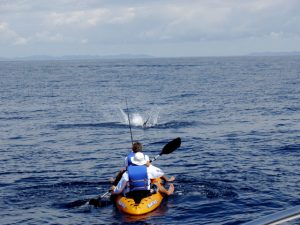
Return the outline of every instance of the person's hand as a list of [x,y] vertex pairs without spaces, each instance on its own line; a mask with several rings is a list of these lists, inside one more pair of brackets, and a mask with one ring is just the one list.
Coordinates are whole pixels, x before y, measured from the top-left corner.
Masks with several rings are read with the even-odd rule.
[[112,185],[110,189],[111,192],[115,192],[114,191],[116,187],[117,186]]
[[174,178],[176,177],[172,176],[166,181],[168,182],[172,182],[176,179]]
[[172,184],[171,183],[167,192],[168,195],[172,195],[174,192],[174,185]]

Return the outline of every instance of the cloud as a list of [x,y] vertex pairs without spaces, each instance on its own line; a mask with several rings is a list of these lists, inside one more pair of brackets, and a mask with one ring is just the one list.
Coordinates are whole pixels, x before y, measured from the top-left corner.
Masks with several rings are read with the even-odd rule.
[[56,12],[50,13],[48,20],[51,23],[55,25],[61,26],[66,25],[73,25],[90,26],[94,26],[96,25],[103,20],[108,17],[109,13],[106,9],[96,9],[94,10],[88,10],[84,11],[82,10],[78,11],[66,12],[59,12],[61,13]]
[[28,41],[29,40],[17,34],[14,30],[10,29],[9,24],[5,22],[1,22],[0,20],[0,42],[1,42],[5,44],[22,45],[28,44],[27,43]]
[[24,4],[24,2],[11,0],[11,1],[4,0],[0,2],[0,13],[3,14],[14,13],[19,12],[23,12],[30,9],[30,4]]
[[95,9],[83,10],[79,10],[67,12],[51,12],[47,18],[48,23],[57,26],[80,26],[81,28],[86,27],[92,27],[103,24],[123,24],[128,22],[134,18],[134,8],[128,8],[113,10],[105,8],[97,8]]
[[283,36],[283,33],[281,32],[271,32],[269,35],[270,37],[275,38],[279,38]]
[[[251,37],[261,37],[271,33],[282,33],[282,37],[291,33],[299,35],[300,31],[295,22],[300,23],[300,19],[296,9],[299,9],[300,4],[295,1],[288,1],[290,4],[282,0],[257,0],[253,1],[202,1],[194,2],[190,5],[185,2],[177,2],[177,4],[165,4],[157,10],[155,10],[155,4],[149,7],[145,7],[142,11],[148,11],[148,18],[144,17],[144,23],[151,24],[154,26],[148,26],[147,30],[142,30],[141,39],[148,38],[153,40],[172,41],[177,42],[225,40],[232,40]],[[160,18],[152,20],[150,18]]]
[[228,22],[229,16],[230,18],[231,9],[227,7],[214,7],[210,5],[204,5],[198,4],[193,7],[186,5],[167,5],[161,8],[157,12],[153,9],[143,9],[153,12],[152,17],[151,14],[147,20],[151,23],[151,17],[157,18],[161,18],[154,26],[147,30],[145,34],[142,38],[149,37],[149,38],[167,41],[192,41],[197,40],[199,41],[210,37],[223,31],[224,24]]
[[[175,42],[204,41],[209,40],[230,39],[234,39],[252,36],[263,36],[273,32],[286,34],[290,33],[299,34],[300,32],[298,26],[300,19],[298,15],[300,3],[295,0],[258,0],[242,1],[233,0],[223,1],[219,0],[183,1],[127,1],[125,0],[117,4],[112,1],[99,1],[91,0],[83,2],[72,0],[52,1],[48,4],[42,4],[36,0],[28,1],[12,0],[0,5],[0,9],[4,8],[17,11],[18,15],[22,15],[32,23],[23,24],[35,33],[42,32],[46,30],[52,33],[59,33],[63,36],[79,36],[78,40],[87,39],[91,40],[96,37],[103,41],[117,41],[121,39],[131,42],[140,42],[155,41],[164,42],[168,41]],[[14,23],[24,23],[11,12],[10,18],[14,19]],[[85,29],[86,37],[82,37],[82,29]],[[27,36],[34,36],[32,33]]]
[[47,31],[42,31],[44,32],[37,32],[34,36],[33,38],[37,41],[46,42],[63,42],[65,39],[62,34],[59,33],[53,34]]
[[142,0],[138,1],[126,0],[120,1],[98,0],[77,1],[73,0],[54,0],[50,1],[30,0],[2,0],[0,4],[0,36],[0,42],[13,44],[17,46],[22,45],[39,46],[48,44],[52,48],[71,45],[75,44],[85,50],[108,49],[110,45],[112,49],[122,46],[134,46],[138,49],[153,45],[163,46],[169,44],[177,45],[190,43],[203,46],[207,43],[218,42],[226,43],[245,40],[245,44],[250,39],[258,41],[263,40],[267,37],[276,40],[284,40],[300,38],[300,18],[299,14],[300,6],[300,1],[296,0],[202,0],[171,0],[161,1],[157,0],[149,1]]

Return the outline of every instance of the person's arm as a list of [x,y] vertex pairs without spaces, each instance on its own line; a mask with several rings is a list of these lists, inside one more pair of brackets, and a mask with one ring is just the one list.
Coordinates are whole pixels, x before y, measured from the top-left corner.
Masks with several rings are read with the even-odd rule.
[[125,157],[125,159],[124,164],[126,170],[128,166],[128,157]]
[[127,169],[122,169],[122,171],[121,169],[117,175],[116,175],[115,179],[111,178],[111,182],[113,186],[119,185],[118,184],[126,170]]
[[162,175],[164,176],[161,176],[161,179],[167,182],[172,182],[176,179],[174,178],[176,177],[172,176],[168,179],[166,175]]
[[164,172],[159,168],[154,166],[151,164],[147,167],[148,178],[151,179],[159,178],[163,176],[164,176]]
[[111,187],[112,193],[113,194],[118,194],[122,193],[126,186],[128,181],[128,177],[127,173],[124,173],[121,179],[118,183],[117,186],[113,186]]
[[145,160],[147,161],[145,165],[148,167],[152,164],[151,163],[148,155],[145,155]]
[[[173,180],[176,178],[172,177],[169,179],[165,176],[163,171],[157,167],[150,165],[147,170],[149,174],[148,173],[148,178],[152,179],[159,178],[165,179],[168,180]],[[174,190],[174,185],[172,184],[170,184],[168,191],[160,182],[156,181],[154,181],[154,184],[156,184],[160,192],[164,194],[169,195],[173,194]]]
[[159,192],[160,192],[169,196],[170,194],[171,196],[174,192],[174,185],[171,183],[169,186],[168,190],[159,182],[154,182],[154,183],[158,188]]
[[149,162],[150,162],[150,159],[148,155],[145,155],[145,160]]

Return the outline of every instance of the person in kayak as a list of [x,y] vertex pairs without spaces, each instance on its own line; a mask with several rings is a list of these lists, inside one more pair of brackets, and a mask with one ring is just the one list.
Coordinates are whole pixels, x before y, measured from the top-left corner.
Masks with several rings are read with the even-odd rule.
[[[132,163],[131,158],[134,157],[134,154],[143,150],[143,145],[139,142],[134,142],[132,146],[132,152],[131,152],[125,157],[125,161],[124,162],[125,168],[120,170],[116,176],[115,179],[111,178],[111,181],[112,185],[116,186],[120,180],[123,174],[127,169],[128,166],[133,164]],[[145,155],[145,158],[147,162],[147,164],[150,164],[150,160],[148,155]]]
[[[131,158],[134,157],[135,153],[140,152],[142,152],[143,148],[143,145],[139,142],[135,142],[134,144],[133,142],[132,148],[132,152],[127,155],[129,156],[125,157],[125,168],[127,169],[128,166],[132,165],[132,163]],[[148,155],[144,155],[145,157],[145,161],[146,159],[147,163],[150,163],[150,160]]]
[[[116,186],[111,186],[112,194],[114,195],[123,193],[126,197],[130,197],[134,198],[137,203],[143,198],[151,195],[150,188],[150,183],[151,179],[160,178],[165,176],[163,171],[157,167],[150,165],[152,164],[147,165],[147,161],[144,154],[141,152],[137,152],[132,158],[131,156],[132,165],[128,166],[127,171],[123,173],[121,179]],[[162,185],[157,185],[160,192],[169,195],[173,194],[174,190],[174,185],[170,183],[169,190],[165,189]]]
[[[129,153],[125,159],[125,164],[124,162],[125,168],[120,170],[115,179],[112,178],[111,181],[112,185],[116,186],[121,179],[122,176],[129,166],[133,164],[131,160],[137,152],[142,152],[143,148],[143,145],[139,142],[134,142],[132,146],[132,152]],[[169,180],[164,174],[161,178],[165,181],[168,182],[173,182],[175,179],[176,178],[172,176]],[[146,165],[149,166],[150,166],[150,160],[148,155],[144,155],[144,157],[146,161]]]

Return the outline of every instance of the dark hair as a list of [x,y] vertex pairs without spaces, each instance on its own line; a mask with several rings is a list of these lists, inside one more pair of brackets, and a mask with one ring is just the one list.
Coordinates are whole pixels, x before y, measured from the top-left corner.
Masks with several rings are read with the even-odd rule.
[[141,152],[143,148],[142,144],[140,142],[136,142],[132,145],[132,149],[134,153],[139,152]]

